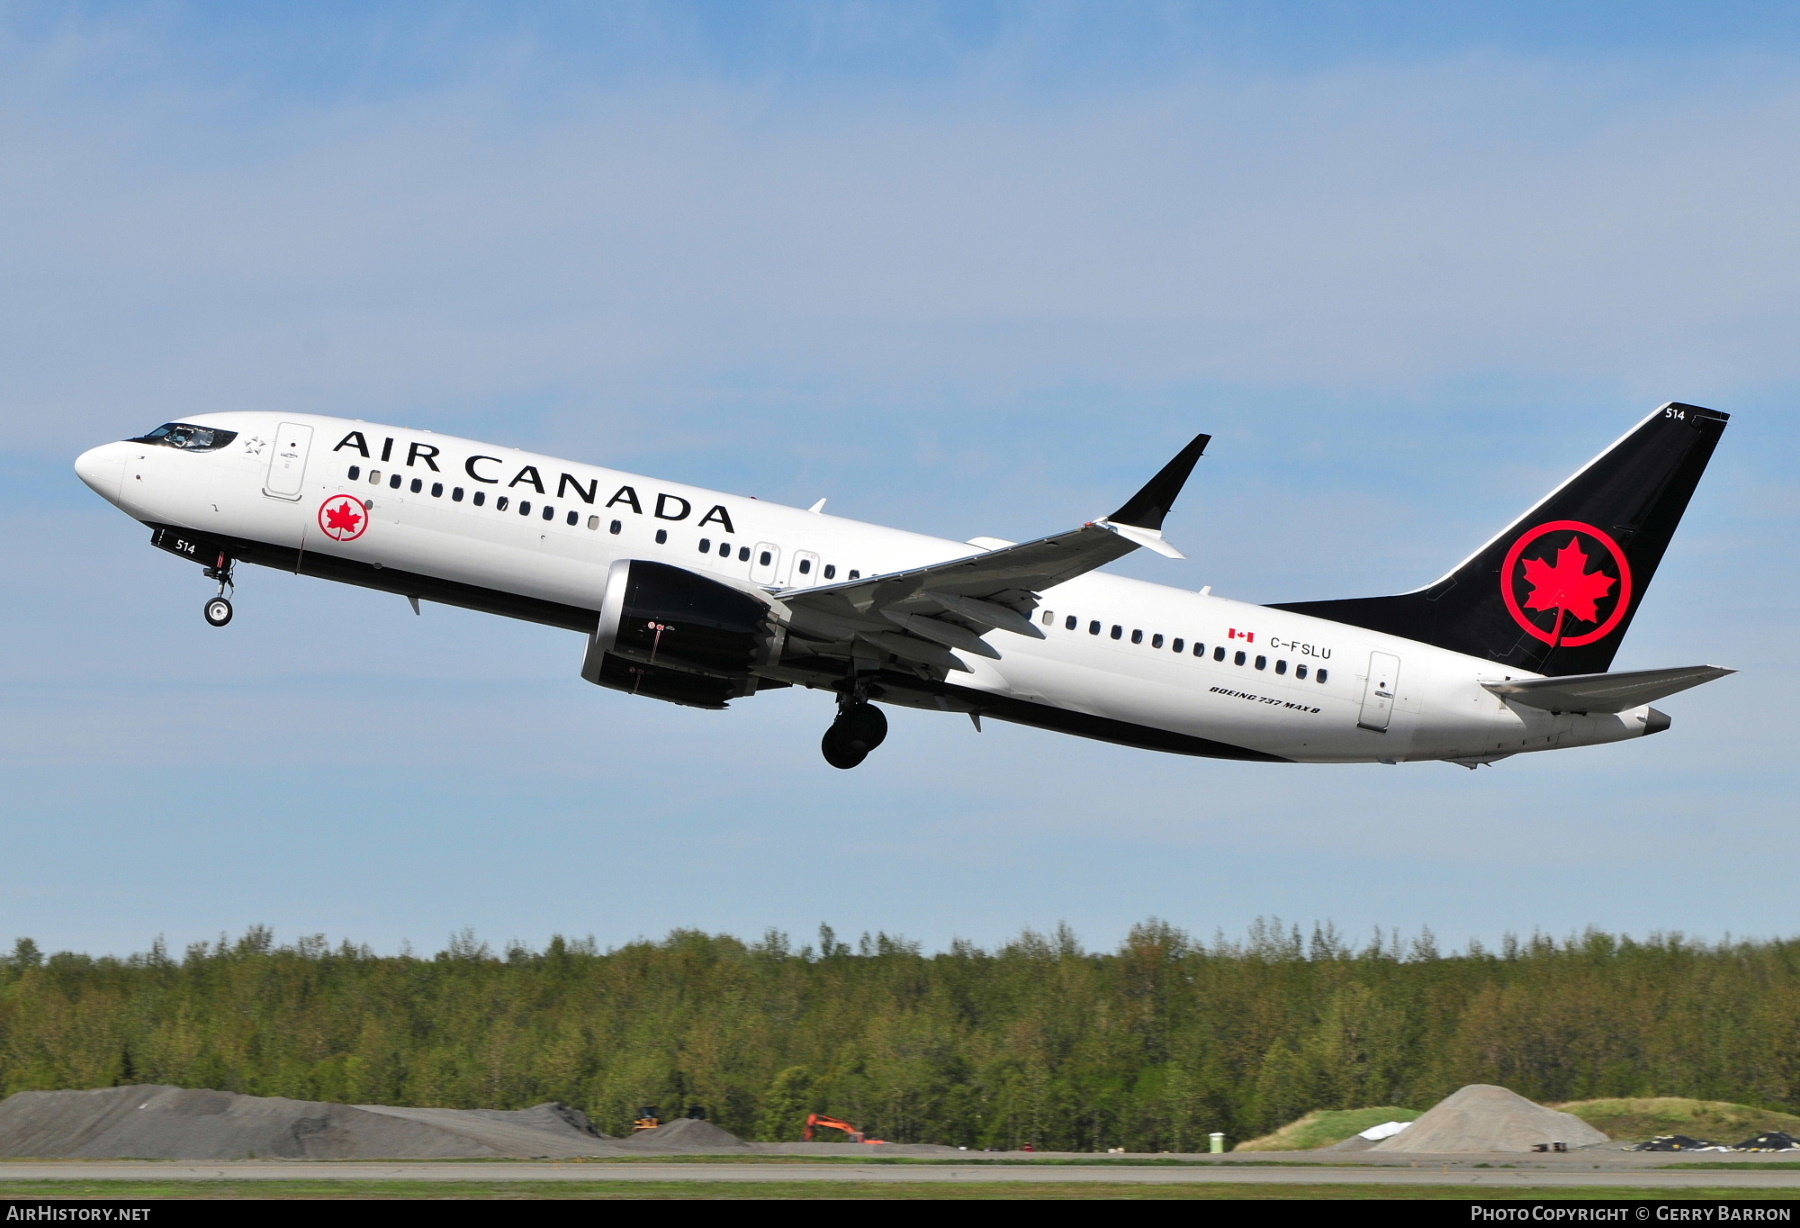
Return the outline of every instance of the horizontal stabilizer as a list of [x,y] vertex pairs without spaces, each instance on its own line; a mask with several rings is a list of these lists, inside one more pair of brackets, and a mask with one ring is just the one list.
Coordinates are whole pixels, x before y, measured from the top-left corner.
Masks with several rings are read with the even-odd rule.
[[1481,683],[1485,689],[1510,702],[1557,713],[1621,712],[1736,672],[1716,665]]

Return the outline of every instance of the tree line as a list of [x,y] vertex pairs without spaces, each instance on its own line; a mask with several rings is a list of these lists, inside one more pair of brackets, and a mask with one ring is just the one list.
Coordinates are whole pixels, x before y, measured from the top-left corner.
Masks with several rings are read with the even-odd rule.
[[817,944],[797,947],[776,931],[755,942],[685,930],[603,951],[590,939],[494,951],[465,931],[434,956],[390,955],[314,937],[279,946],[263,927],[171,956],[161,943],[129,959],[43,952],[25,938],[0,963],[0,1093],[150,1082],[349,1103],[515,1108],[556,1099],[584,1109],[607,1133],[626,1133],[640,1104],[677,1116],[695,1109],[744,1138],[794,1139],[813,1110],[855,1121],[872,1137],[986,1148],[1196,1150],[1215,1129],[1241,1141],[1317,1108],[1430,1104],[1468,1082],[1499,1083],[1538,1101],[1672,1094],[1800,1110],[1800,939],[1703,944],[1674,935],[1638,940],[1597,932],[1440,953],[1429,933],[1349,944],[1327,925],[1310,933],[1260,920],[1243,940],[1203,942],[1154,919],[1134,927],[1116,951],[1088,952],[1065,927],[986,950],[962,941],[931,955],[903,939],[866,935],[854,947],[823,926]]

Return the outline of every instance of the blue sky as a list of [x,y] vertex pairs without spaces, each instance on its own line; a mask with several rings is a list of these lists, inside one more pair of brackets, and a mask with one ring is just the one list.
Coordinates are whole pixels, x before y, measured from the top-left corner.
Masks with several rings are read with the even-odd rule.
[[[590,934],[609,944],[674,928],[905,933],[931,946],[1068,922],[1099,947],[1151,914],[1205,935],[1269,914],[1361,932],[1428,925],[1445,940],[1598,927],[1720,935],[1794,933],[1797,427],[1800,368],[1800,16],[1781,5],[1109,5],[7,5],[0,7],[0,621],[0,937],[117,953],[251,925],[432,950],[466,924],[495,942]],[[1130,574],[1259,601],[1387,593],[1430,579],[1664,399],[1720,407],[1735,419],[1617,665],[1722,663],[1743,673],[1666,703],[1675,727],[1653,742],[1513,760],[1475,774],[1447,766],[1284,769],[1162,757],[997,725],[898,713],[891,741],[857,772],[835,773],[817,755],[826,701],[780,692],[710,715],[627,699],[581,683],[575,637],[268,573],[246,573],[229,630],[201,623],[202,580],[78,483],[68,463],[84,447],[206,409],[294,409],[401,422],[514,444],[960,538],[1047,533],[1112,507],[1197,429],[1217,438],[1168,529],[1190,560],[1128,559]]]

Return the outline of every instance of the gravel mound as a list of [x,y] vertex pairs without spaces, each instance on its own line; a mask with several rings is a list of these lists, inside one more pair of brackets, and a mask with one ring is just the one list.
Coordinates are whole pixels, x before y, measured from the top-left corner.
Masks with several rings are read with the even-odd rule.
[[423,1108],[368,1105],[355,1106],[362,1111],[410,1121],[443,1131],[493,1149],[498,1154],[510,1156],[564,1158],[618,1154],[606,1137],[595,1130],[581,1111],[554,1101],[522,1110]]
[[20,1092],[0,1103],[0,1156],[46,1158],[221,1160],[256,1158],[313,1159],[404,1159],[583,1156],[617,1154],[616,1145],[600,1138],[577,1111],[555,1104],[517,1111],[422,1109],[355,1106],[154,1085],[138,1085],[79,1091]]
[[1535,1145],[1561,1143],[1572,1149],[1607,1143],[1607,1136],[1573,1115],[1546,1108],[1498,1085],[1468,1085],[1440,1102],[1403,1131],[1368,1148],[1373,1152],[1449,1153],[1480,1152],[1530,1152]]
[[609,1145],[613,1148],[642,1152],[697,1154],[750,1151],[754,1146],[703,1119],[677,1119],[652,1130],[638,1131],[628,1138],[618,1140]]

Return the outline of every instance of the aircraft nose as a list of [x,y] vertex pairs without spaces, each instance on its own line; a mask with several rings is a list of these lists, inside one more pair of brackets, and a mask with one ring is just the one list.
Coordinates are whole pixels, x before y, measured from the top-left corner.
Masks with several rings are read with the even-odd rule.
[[85,484],[110,502],[117,503],[125,466],[124,445],[113,443],[90,449],[79,456],[74,463],[75,471]]

